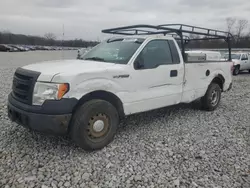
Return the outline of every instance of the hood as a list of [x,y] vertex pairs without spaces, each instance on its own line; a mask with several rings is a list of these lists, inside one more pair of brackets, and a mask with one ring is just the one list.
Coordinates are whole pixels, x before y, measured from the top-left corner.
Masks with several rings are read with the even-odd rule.
[[117,64],[111,63],[93,61],[79,60],[75,59],[77,60],[65,60],[47,61],[39,63],[32,64],[22,67],[22,68],[34,71],[42,72],[38,80],[45,81],[51,81],[54,76],[58,74],[70,72],[74,72],[78,73],[79,71],[82,72],[88,72],[105,70],[116,65]]

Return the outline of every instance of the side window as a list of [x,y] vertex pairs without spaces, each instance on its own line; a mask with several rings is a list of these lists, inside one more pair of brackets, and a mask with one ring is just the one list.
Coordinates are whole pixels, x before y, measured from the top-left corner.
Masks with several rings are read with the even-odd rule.
[[245,54],[245,60],[248,60],[248,56],[249,55]]
[[242,54],[241,60],[246,60],[246,55],[244,54]]
[[[170,44],[169,44],[167,40],[152,40],[154,41],[150,41],[144,48],[137,58],[137,59],[135,62],[135,69],[150,69],[155,68],[161,65],[163,65],[172,64],[179,60],[175,58],[173,62]],[[138,62],[140,65],[141,66],[137,66]]]

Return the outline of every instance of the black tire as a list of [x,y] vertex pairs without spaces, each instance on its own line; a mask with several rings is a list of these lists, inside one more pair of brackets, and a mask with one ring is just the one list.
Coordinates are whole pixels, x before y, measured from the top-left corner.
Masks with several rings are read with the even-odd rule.
[[216,109],[218,106],[220,102],[221,98],[221,90],[220,86],[216,83],[211,83],[208,88],[205,95],[201,98],[202,108],[208,111],[212,111]]
[[233,71],[233,75],[238,75],[240,72],[240,66],[236,66]]
[[[78,108],[73,116],[73,118],[70,127],[70,135],[73,141],[79,146],[85,150],[89,151],[101,149],[109,144],[114,138],[119,122],[119,116],[117,111],[115,107],[110,103],[106,101],[97,99],[93,99],[85,103]],[[103,126],[102,130],[97,132],[94,127],[97,121],[102,122],[101,127]],[[100,125],[99,128],[100,129]]]

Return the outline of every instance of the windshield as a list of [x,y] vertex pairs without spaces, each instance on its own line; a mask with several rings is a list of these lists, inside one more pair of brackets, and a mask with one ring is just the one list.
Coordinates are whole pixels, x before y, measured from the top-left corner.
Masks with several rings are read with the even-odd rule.
[[[239,54],[231,54],[231,58],[234,59],[240,59],[241,55]],[[229,59],[229,54],[225,54],[224,58],[227,59]]]
[[142,40],[134,39],[112,39],[114,40],[110,40],[103,42],[82,56],[80,59],[97,61],[114,63],[123,64],[127,64],[130,59],[142,43],[143,42]]

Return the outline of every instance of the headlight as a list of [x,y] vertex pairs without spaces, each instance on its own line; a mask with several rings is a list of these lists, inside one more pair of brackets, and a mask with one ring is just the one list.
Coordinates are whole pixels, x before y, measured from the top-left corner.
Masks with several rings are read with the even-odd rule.
[[69,89],[69,85],[65,83],[61,84],[56,83],[52,83],[36,82],[34,89],[33,96],[33,100],[32,104],[35,105],[41,105],[43,104],[45,100],[59,100],[67,93]]

